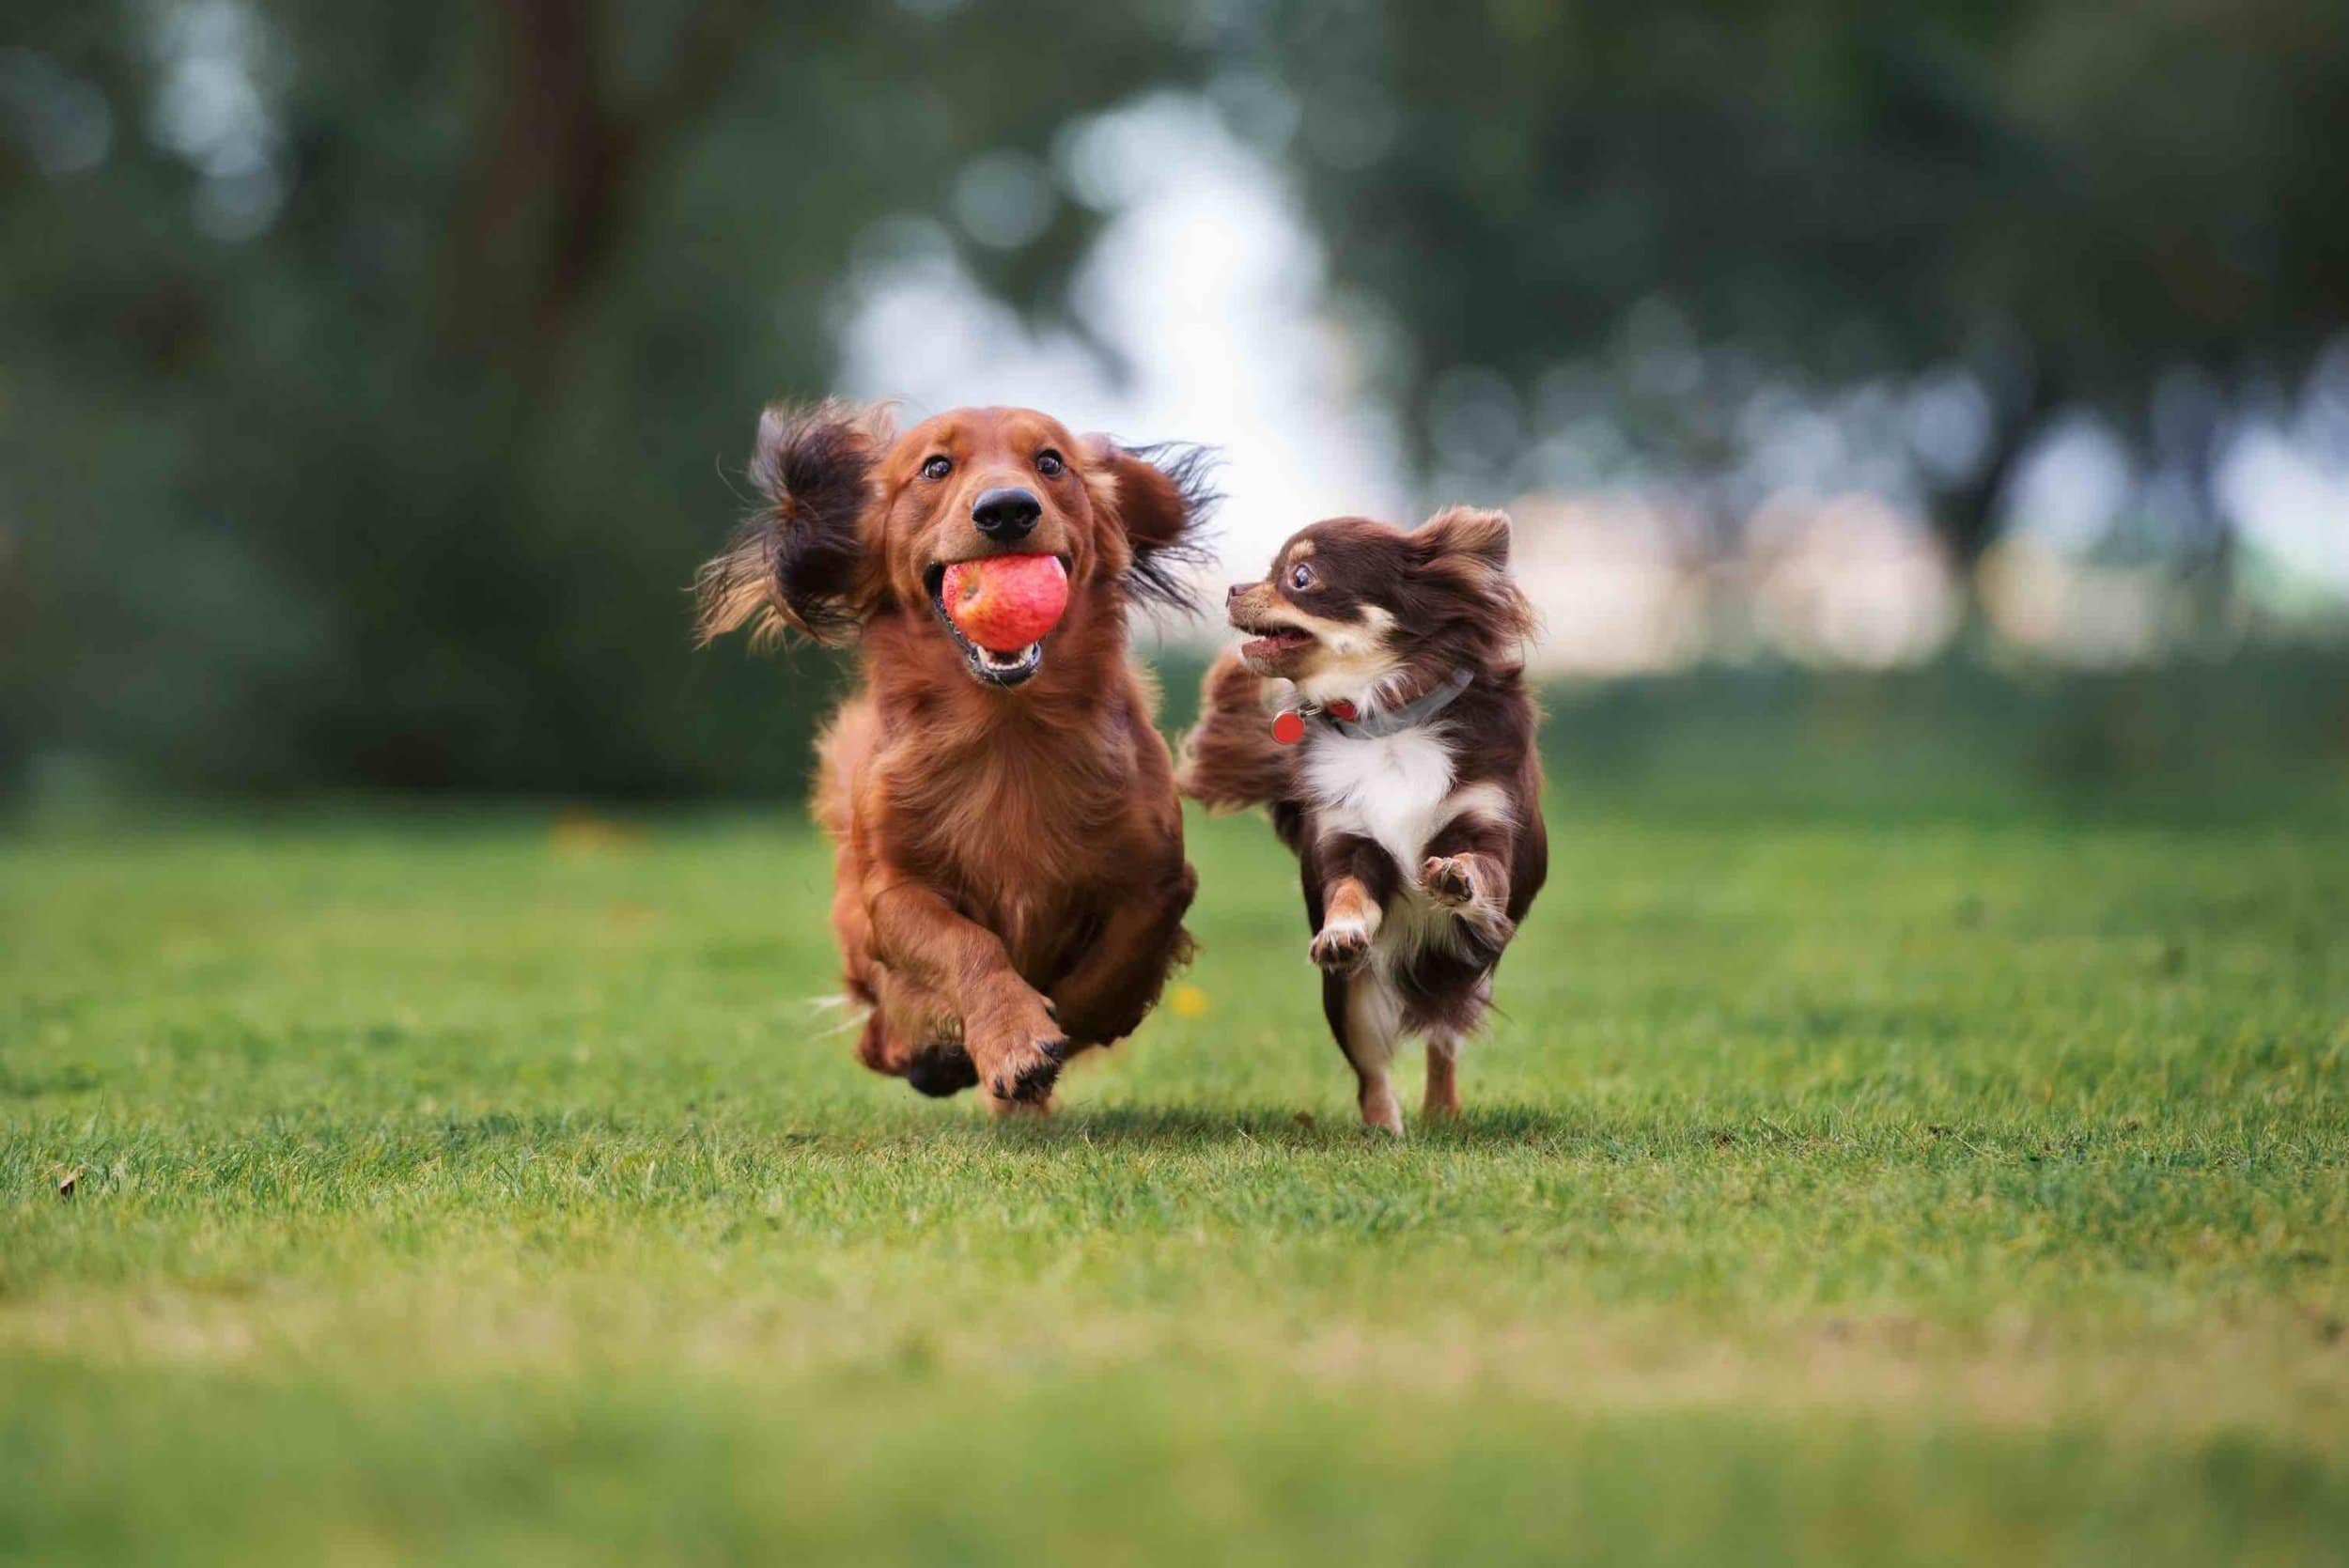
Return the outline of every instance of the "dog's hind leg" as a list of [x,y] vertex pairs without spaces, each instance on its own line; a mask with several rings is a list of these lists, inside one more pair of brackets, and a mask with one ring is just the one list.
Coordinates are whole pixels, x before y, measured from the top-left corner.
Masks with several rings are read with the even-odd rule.
[[1425,1085],[1423,1114],[1430,1121],[1458,1116],[1461,1109],[1456,1078],[1457,1058],[1464,1045],[1479,1032],[1490,1001],[1492,973],[1489,970],[1446,984],[1432,994],[1421,993],[1410,1011],[1406,1026],[1426,1034]]
[[1462,1039],[1447,1032],[1430,1032],[1426,1043],[1425,1081],[1423,1115],[1429,1121],[1457,1117],[1461,1109],[1456,1081],[1456,1063]]
[[1197,878],[1192,867],[1179,859],[1155,877],[1139,877],[1070,972],[1050,987],[1059,1024],[1077,1045],[1107,1045],[1130,1035],[1156,1004],[1169,973],[1190,955],[1190,941],[1180,924],[1194,897]]
[[1391,1066],[1396,1042],[1403,1029],[1403,1003],[1390,982],[1374,968],[1348,974],[1324,973],[1323,982],[1325,1014],[1334,1035],[1358,1078],[1358,1105],[1364,1126],[1400,1136],[1404,1130],[1399,1105],[1391,1083]]
[[961,1042],[959,1022],[941,1000],[885,967],[875,963],[865,971],[876,991],[876,1003],[858,1045],[859,1061],[879,1074],[904,1078],[918,1093],[934,1097],[947,1097],[977,1084],[976,1069]]
[[[881,1005],[879,970],[874,955],[871,925],[863,893],[864,867],[854,822],[855,779],[874,747],[879,721],[869,699],[859,697],[841,708],[817,743],[819,762],[811,813],[833,846],[833,891],[830,913],[835,939],[842,956],[844,992],[852,1001],[877,1009]],[[895,1072],[880,1063],[890,1055],[879,1045],[876,1032],[868,1031],[866,1045],[860,1045],[860,1057],[878,1071]]]

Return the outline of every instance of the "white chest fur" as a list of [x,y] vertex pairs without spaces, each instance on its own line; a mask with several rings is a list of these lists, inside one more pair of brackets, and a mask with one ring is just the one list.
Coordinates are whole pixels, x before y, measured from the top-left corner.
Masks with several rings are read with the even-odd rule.
[[1386,737],[1363,739],[1328,731],[1309,737],[1304,763],[1306,781],[1317,802],[1320,831],[1356,834],[1376,841],[1403,868],[1407,881],[1414,880],[1426,844],[1447,818],[1454,776],[1453,761],[1438,725],[1423,725]]

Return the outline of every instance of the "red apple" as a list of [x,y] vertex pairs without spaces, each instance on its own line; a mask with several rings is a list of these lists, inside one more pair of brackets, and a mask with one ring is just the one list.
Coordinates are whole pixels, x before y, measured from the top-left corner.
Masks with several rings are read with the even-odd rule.
[[1058,557],[1048,554],[1024,554],[990,557],[950,565],[945,574],[942,594],[947,612],[963,635],[981,647],[996,653],[1016,653],[1047,634],[1064,614],[1068,597],[1067,576]]

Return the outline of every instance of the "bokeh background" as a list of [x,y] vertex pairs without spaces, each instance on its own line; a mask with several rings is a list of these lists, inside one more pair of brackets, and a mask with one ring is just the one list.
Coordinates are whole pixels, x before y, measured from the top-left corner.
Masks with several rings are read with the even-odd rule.
[[[0,0],[0,1564],[663,1561],[2337,1564],[2349,1527],[2349,23],[2340,0]],[[858,1068],[828,924],[830,858],[799,807],[813,729],[849,672],[818,649],[692,648],[690,581],[739,518],[759,405],[823,395],[1040,404],[1077,427],[1221,447],[1221,573],[1255,575],[1284,535],[1320,515],[1502,504],[1542,617],[1552,870],[1464,1072],[1465,1119],[1366,1140],[1309,970],[1294,868],[1260,821],[1190,819],[1199,954],[1136,1039],[1072,1065],[1053,1120],[1002,1126]],[[1142,629],[1179,728],[1220,629],[1204,620]]]
[[[82,0],[13,11],[0,35],[0,784],[38,809],[121,797],[411,791],[625,801],[792,795],[838,665],[690,649],[685,585],[742,507],[741,461],[762,400],[825,394],[1040,404],[1076,427],[1223,448],[1223,570],[1252,576],[1293,527],[1337,511],[1408,520],[1452,500],[1509,505],[1546,632],[1553,764],[1566,788],[1735,808],[1768,800],[1943,810],[2020,792],[2077,805],[2253,810],[2341,792],[2349,750],[2349,28],[2326,0],[1559,5],[1541,0],[938,0],[795,8],[710,0]],[[1169,623],[1145,637],[1179,722],[1212,623]]]

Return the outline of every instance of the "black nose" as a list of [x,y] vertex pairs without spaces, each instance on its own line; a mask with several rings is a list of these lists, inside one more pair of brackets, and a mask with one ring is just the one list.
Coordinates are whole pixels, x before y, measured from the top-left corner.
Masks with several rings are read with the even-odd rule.
[[972,509],[972,523],[983,535],[997,540],[1014,540],[1023,537],[1031,532],[1041,514],[1041,505],[1036,497],[1025,488],[1005,487],[987,490],[978,497]]

